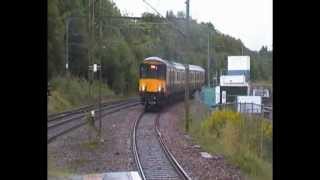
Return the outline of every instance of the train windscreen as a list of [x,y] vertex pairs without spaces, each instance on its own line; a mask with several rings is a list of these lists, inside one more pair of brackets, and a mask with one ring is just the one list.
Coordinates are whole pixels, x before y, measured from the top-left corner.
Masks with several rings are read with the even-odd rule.
[[156,64],[141,64],[140,67],[140,78],[150,78],[161,79],[165,79],[165,65],[160,64],[154,65]]

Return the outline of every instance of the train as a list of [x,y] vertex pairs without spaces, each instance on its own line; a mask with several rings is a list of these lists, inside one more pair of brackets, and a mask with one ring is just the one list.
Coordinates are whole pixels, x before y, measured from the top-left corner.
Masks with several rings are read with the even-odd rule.
[[[154,56],[154,57],[146,57],[140,65],[139,76],[139,93],[142,105],[144,105],[146,109],[156,106],[162,107],[166,104],[170,102],[177,97],[183,97],[185,90],[185,79],[186,69],[183,64],[172,61],[170,61]],[[189,65],[189,91],[191,95],[196,91],[201,89],[205,82],[205,70],[201,66],[193,65]]]

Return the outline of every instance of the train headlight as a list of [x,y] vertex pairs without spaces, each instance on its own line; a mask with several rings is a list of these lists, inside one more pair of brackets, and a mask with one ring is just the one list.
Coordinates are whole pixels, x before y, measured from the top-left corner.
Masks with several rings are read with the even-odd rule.
[[145,87],[146,89],[145,85],[143,85],[141,90],[144,91],[145,91]]

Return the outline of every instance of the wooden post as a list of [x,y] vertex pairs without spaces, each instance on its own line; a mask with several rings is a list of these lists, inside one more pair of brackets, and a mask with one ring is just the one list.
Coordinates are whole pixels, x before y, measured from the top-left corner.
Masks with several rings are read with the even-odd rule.
[[263,124],[262,120],[263,120],[261,117],[260,122],[261,120],[261,134],[260,138],[261,136],[260,145],[260,158],[261,158],[263,154],[262,155],[263,151]]

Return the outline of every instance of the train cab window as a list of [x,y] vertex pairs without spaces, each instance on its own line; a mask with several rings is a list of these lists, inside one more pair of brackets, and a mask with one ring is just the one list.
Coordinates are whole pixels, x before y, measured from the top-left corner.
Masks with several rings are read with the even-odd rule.
[[156,64],[141,64],[140,67],[140,77],[143,78],[150,78],[161,79],[165,79],[166,77],[166,66],[162,64],[158,65],[160,64],[154,65]]

